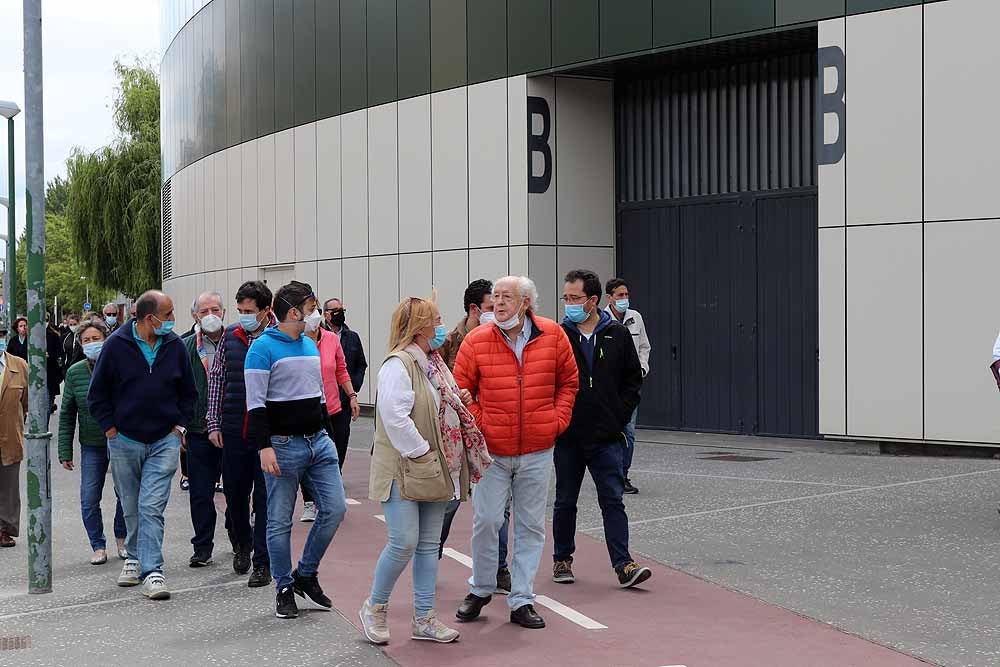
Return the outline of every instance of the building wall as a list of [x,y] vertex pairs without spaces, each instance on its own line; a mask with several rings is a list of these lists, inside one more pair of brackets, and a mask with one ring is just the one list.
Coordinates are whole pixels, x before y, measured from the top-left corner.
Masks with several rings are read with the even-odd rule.
[[[529,273],[539,283],[541,313],[555,318],[564,272],[584,266],[610,277],[614,267],[614,199],[612,85],[607,80],[518,76],[430,94],[301,125],[217,152],[180,170],[171,180],[173,269],[164,286],[184,311],[201,290],[216,289],[224,294],[231,313],[236,289],[246,279],[267,279],[273,289],[293,278],[311,283],[321,298],[342,297],[348,309],[348,325],[360,333],[375,372],[385,349],[391,311],[402,297],[429,296],[435,286],[444,320],[451,326],[461,318],[463,291],[470,280]],[[551,182],[546,192],[528,193],[528,95],[544,99],[550,111]],[[545,164],[537,153],[532,173],[541,176]],[[363,401],[372,401],[369,382],[360,394]],[[534,133],[541,133],[541,117],[535,116]]]
[[[990,187],[1000,179],[1000,157],[993,139],[994,110],[1000,98],[994,82],[998,59],[992,44],[994,28],[1000,21],[1000,4],[992,0],[949,0],[821,22],[819,33],[820,46],[841,48],[845,55],[846,153],[838,162],[819,166],[820,206],[821,432],[834,436],[1000,443],[1000,421],[996,417],[997,391],[988,368],[1000,320],[990,294],[994,279],[993,254],[1000,236],[1000,203]],[[839,123],[835,112],[823,117],[827,144],[835,144]],[[837,88],[837,69],[824,70],[825,91],[829,94]]]

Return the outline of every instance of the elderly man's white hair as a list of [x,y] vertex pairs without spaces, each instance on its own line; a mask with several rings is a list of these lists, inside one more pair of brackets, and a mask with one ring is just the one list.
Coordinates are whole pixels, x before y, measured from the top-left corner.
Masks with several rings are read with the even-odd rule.
[[218,299],[220,307],[224,305],[224,300],[221,294],[217,291],[207,291],[201,293],[197,296],[196,296],[191,305],[191,314],[196,315],[198,311],[198,304],[201,299],[205,297],[215,297]]
[[529,278],[525,276],[505,276],[494,281],[494,292],[502,285],[511,285],[515,287],[519,296],[528,299],[528,308],[533,310],[537,307],[539,298],[537,288],[534,282]]

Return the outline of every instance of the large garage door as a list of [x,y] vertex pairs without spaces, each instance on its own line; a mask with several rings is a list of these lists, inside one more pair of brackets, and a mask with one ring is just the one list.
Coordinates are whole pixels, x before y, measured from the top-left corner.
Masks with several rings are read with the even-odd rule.
[[643,313],[653,350],[650,373],[644,385],[640,421],[642,426],[737,433],[811,436],[817,434],[817,250],[816,195],[812,190],[666,202],[623,209],[620,216],[620,273],[629,282],[636,307]]

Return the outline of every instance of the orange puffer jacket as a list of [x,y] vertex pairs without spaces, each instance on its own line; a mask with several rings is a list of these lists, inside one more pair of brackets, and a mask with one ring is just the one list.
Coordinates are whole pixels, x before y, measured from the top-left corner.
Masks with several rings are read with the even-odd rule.
[[570,342],[562,328],[554,321],[532,314],[533,332],[525,346],[520,364],[500,329],[494,324],[481,326],[468,333],[460,347],[454,373],[457,385],[470,391],[475,400],[469,407],[485,437],[489,452],[494,455],[511,456],[533,453],[553,447],[556,439],[569,425],[579,384],[579,373]]

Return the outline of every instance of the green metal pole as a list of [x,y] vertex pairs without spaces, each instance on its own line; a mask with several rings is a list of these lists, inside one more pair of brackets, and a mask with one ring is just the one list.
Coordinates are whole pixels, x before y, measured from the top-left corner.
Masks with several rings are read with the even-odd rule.
[[29,371],[29,406],[28,429],[25,438],[28,517],[28,541],[29,593],[50,593],[52,589],[52,539],[50,446],[51,434],[48,430],[50,416],[46,366],[45,277],[45,235],[43,97],[42,36],[41,0],[24,0],[25,139],[27,236],[26,259],[26,301],[29,326],[28,363]]
[[15,307],[16,281],[16,254],[15,250],[16,236],[15,226],[16,222],[15,207],[15,180],[14,173],[15,165],[14,142],[14,118],[9,118],[8,123],[8,218],[6,252],[7,278],[10,286],[6,295],[8,299],[6,310],[6,321],[9,327],[16,315]]

